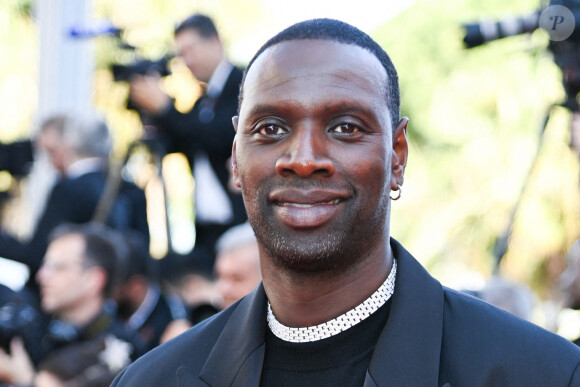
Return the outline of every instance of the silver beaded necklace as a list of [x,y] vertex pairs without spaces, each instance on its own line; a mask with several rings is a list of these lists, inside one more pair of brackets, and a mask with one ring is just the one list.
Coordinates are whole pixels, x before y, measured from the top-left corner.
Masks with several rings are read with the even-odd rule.
[[315,326],[295,328],[296,327],[288,327],[280,323],[273,314],[271,307],[270,302],[267,303],[267,319],[270,330],[279,338],[285,341],[297,343],[318,341],[335,335],[346,330],[367,318],[387,302],[394,292],[395,281],[397,265],[396,260],[393,260],[393,265],[390,273],[384,283],[368,298],[356,307],[329,321]]

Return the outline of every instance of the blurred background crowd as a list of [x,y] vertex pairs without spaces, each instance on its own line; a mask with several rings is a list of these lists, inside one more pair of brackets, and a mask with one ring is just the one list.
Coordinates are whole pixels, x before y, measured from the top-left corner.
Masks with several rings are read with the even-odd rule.
[[[409,132],[410,156],[403,198],[393,206],[392,236],[404,243],[443,284],[470,293],[573,340],[580,336],[580,201],[578,156],[580,137],[580,38],[578,30],[561,43],[537,26],[541,11],[550,4],[531,0],[477,2],[473,0],[345,1],[277,1],[93,0],[10,0],[0,2],[0,189],[0,385],[107,385],[128,362],[233,303],[260,283],[257,243],[246,218],[241,196],[229,180],[231,144],[234,134],[231,119],[237,108],[237,92],[245,64],[267,38],[292,23],[312,17],[335,17],[359,27],[383,45],[399,70],[403,114],[410,117]],[[574,2],[565,2],[580,23],[580,11]],[[491,28],[497,36],[483,35]]]

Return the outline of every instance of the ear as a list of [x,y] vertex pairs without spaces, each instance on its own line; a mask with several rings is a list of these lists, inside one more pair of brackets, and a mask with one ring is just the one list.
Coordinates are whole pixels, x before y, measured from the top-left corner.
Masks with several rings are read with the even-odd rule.
[[97,266],[86,269],[89,274],[89,276],[85,279],[85,283],[92,289],[93,293],[98,294],[102,294],[105,287],[107,283],[107,275],[104,269]]
[[239,116],[233,116],[232,119],[232,123],[235,131],[237,134],[239,120]]
[[[234,186],[241,190],[241,181],[240,181],[238,168],[236,151],[237,145],[237,134],[236,135],[233,141],[232,152],[231,163],[232,179]],[[235,129],[237,133],[238,119],[236,115],[232,120]]]
[[403,116],[393,134],[393,148],[391,170],[391,180],[390,182],[391,190],[397,190],[398,185],[402,186],[404,181],[404,172],[407,162],[408,154],[407,131],[408,118]]

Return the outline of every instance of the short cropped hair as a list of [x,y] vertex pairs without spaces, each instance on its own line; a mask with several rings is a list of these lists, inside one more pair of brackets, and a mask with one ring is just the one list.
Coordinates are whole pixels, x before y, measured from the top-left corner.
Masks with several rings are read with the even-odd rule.
[[83,256],[84,265],[88,267],[98,267],[102,268],[107,277],[103,292],[103,297],[109,297],[124,271],[124,266],[120,252],[117,246],[118,240],[116,235],[113,230],[104,225],[96,223],[72,224],[67,223],[56,227],[49,236],[49,243],[67,235],[79,235],[85,241],[85,248]]
[[205,15],[201,14],[194,14],[181,22],[175,27],[174,32],[175,37],[180,33],[186,30],[193,30],[197,32],[200,36],[207,39],[213,37],[219,37],[218,32],[216,28],[214,23],[211,18]]
[[245,222],[230,228],[222,234],[216,243],[216,251],[218,256],[224,253],[250,243],[257,244],[257,240],[253,229],[249,222]]
[[153,282],[157,280],[158,273],[154,264],[155,263],[149,252],[146,238],[141,234],[132,230],[126,230],[119,234],[126,247],[126,269],[123,274],[122,282],[127,280],[133,276],[142,276]]
[[385,99],[391,115],[392,131],[397,127],[400,116],[400,95],[397,72],[390,58],[383,48],[367,34],[353,26],[338,20],[322,18],[304,21],[293,25],[280,32],[265,43],[257,52],[249,63],[245,71],[239,95],[239,99],[238,114],[241,107],[243,96],[243,86],[248,72],[255,60],[267,49],[279,43],[288,41],[309,39],[318,40],[328,40],[346,44],[352,44],[367,50],[373,54],[379,61],[386,71],[388,77],[387,81]]

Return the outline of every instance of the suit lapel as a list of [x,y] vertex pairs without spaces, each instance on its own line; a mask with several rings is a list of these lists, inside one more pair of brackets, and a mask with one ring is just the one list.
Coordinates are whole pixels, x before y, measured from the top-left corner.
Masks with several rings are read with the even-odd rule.
[[266,315],[266,299],[262,284],[246,297],[242,299],[229,319],[208,358],[199,376],[204,381],[211,386],[258,386],[260,379],[265,349]]
[[[436,386],[438,382],[439,366],[443,325],[443,292],[440,283],[433,279],[413,257],[397,242],[392,239],[392,246],[398,265],[397,278],[388,321],[376,345],[366,377],[364,386]],[[229,319],[208,358],[198,378],[211,386],[259,386],[265,349],[266,318],[265,320],[266,298],[262,284],[239,303]],[[177,376],[180,386],[191,385],[191,380],[197,380],[198,375],[193,374],[185,367],[179,370]]]
[[391,386],[436,386],[438,382],[439,366],[442,339],[443,321],[443,291],[439,282],[432,278],[414,258],[397,242],[393,240],[391,244],[398,264],[395,289],[388,321],[376,345],[366,378],[365,386],[387,385]]

